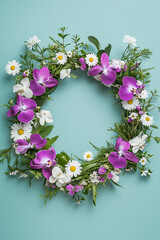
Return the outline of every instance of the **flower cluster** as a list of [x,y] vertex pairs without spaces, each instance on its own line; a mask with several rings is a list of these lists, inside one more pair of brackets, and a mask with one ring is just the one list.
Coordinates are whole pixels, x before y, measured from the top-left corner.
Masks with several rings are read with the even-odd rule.
[[[160,143],[160,138],[152,136],[152,131],[150,127],[157,128],[154,124],[153,118],[150,114],[150,109],[152,106],[152,99],[157,96],[156,91],[151,93],[151,98],[145,88],[150,76],[148,71],[141,68],[141,57],[149,57],[151,53],[148,49],[142,50],[136,47],[136,39],[128,35],[124,37],[123,42],[128,43],[127,47],[124,52],[121,59],[110,59],[111,44],[104,49],[100,49],[99,41],[95,37],[91,36],[88,38],[90,42],[94,43],[97,49],[97,53],[89,53],[87,44],[84,44],[77,35],[73,37],[74,49],[67,51],[66,46],[70,45],[64,43],[66,37],[65,28],[61,28],[59,35],[63,42],[50,38],[54,42],[46,48],[41,48],[39,38],[35,36],[26,41],[27,50],[20,63],[14,60],[8,62],[5,69],[7,73],[14,76],[16,84],[13,87],[13,92],[16,93],[16,103],[11,99],[6,106],[8,107],[7,117],[12,117],[11,138],[13,142],[10,148],[0,151],[1,159],[7,158],[9,167],[8,175],[19,175],[19,178],[28,178],[30,182],[34,178],[45,178],[44,187],[46,194],[42,197],[46,200],[54,195],[60,190],[65,192],[72,196],[78,204],[84,199],[84,195],[87,195],[89,191],[93,191],[93,202],[96,203],[97,188],[101,184],[105,185],[107,181],[118,186],[120,171],[140,170],[141,176],[146,176],[150,177],[152,171],[145,167],[151,156],[147,151],[143,151],[149,141],[153,138]],[[83,155],[83,159],[76,160],[63,151],[57,154],[55,150],[52,146],[59,136],[47,137],[54,127],[49,124],[53,122],[52,114],[47,110],[41,109],[44,102],[51,99],[50,94],[57,88],[59,81],[76,76],[70,72],[77,69],[86,70],[89,75],[104,85],[111,88],[116,98],[120,101],[123,110],[122,115],[122,121],[119,123],[115,123],[115,127],[110,129],[117,133],[117,140],[115,145],[108,143],[107,147],[98,148],[93,145],[98,152],[96,156],[90,151],[86,151]],[[14,149],[16,156],[16,164],[10,165],[11,150]],[[36,68],[32,62],[37,62],[40,67]]]

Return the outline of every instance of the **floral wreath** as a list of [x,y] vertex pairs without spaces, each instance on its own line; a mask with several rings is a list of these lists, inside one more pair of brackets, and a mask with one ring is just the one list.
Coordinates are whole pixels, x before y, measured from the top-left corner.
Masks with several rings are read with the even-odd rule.
[[[66,50],[70,44],[65,42],[66,38],[69,34],[64,33],[66,29],[63,26],[58,34],[61,40],[56,40],[50,36],[50,38],[53,43],[42,49],[39,44],[39,38],[35,36],[26,41],[26,50],[25,55],[21,56],[21,60],[20,64],[14,60],[8,62],[5,69],[8,74],[15,76],[13,91],[16,95],[16,104],[11,98],[8,103],[3,105],[9,109],[7,115],[12,123],[10,136],[13,141],[11,147],[0,151],[1,161],[7,160],[9,171],[5,173],[8,175],[17,175],[21,178],[28,178],[31,185],[31,179],[44,179],[43,186],[45,190],[45,194],[40,196],[45,200],[50,199],[60,190],[72,196],[79,205],[84,200],[84,196],[93,191],[93,203],[96,204],[96,200],[97,190],[99,185],[104,185],[109,182],[118,186],[119,175],[123,169],[123,174],[127,171],[140,171],[141,176],[145,176],[150,177],[152,171],[145,166],[150,160],[151,155],[147,151],[143,151],[152,138],[158,143],[160,142],[160,137],[153,137],[151,127],[157,128],[154,124],[150,111],[157,107],[153,104],[153,100],[158,96],[156,90],[151,92],[150,97],[145,87],[150,81],[150,76],[149,69],[145,69],[141,67],[142,58],[149,58],[152,53],[149,49],[141,49],[136,46],[136,39],[128,35],[124,36],[123,42],[128,44],[122,55],[121,60],[115,59],[110,60],[111,44],[102,50],[98,39],[89,35],[88,40],[95,45],[97,52],[96,54],[88,52],[88,44],[81,42],[78,35],[73,36],[74,49],[71,52]],[[63,151],[57,154],[55,150],[52,146],[59,136],[48,138],[48,134],[52,131],[54,125],[50,125],[53,121],[50,111],[41,109],[44,102],[51,99],[50,94],[56,90],[59,82],[66,78],[77,77],[70,72],[77,69],[86,70],[88,74],[105,86],[109,87],[123,108],[121,120],[119,123],[115,123],[113,128],[108,129],[116,133],[116,142],[115,146],[108,142],[106,146],[100,148],[91,143],[98,153],[94,158],[91,151],[85,152],[82,159],[72,155],[71,157]],[[11,153],[13,149],[16,155],[15,161],[11,164]]]

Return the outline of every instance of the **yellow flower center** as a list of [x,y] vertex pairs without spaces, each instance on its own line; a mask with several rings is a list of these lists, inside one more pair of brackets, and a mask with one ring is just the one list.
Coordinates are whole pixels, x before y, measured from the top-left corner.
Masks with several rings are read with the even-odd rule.
[[77,169],[76,168],[75,166],[71,166],[70,168],[71,172],[73,172]]
[[128,101],[127,100],[128,104],[131,104],[129,105],[133,104],[133,100],[132,99]]
[[13,64],[10,68],[11,70],[15,70],[15,66]]
[[87,154],[86,157],[89,158],[90,158],[90,154]]
[[143,159],[142,162],[145,162]]
[[150,118],[148,117],[146,117],[146,121],[150,121]]
[[94,59],[92,57],[88,59],[90,60],[88,61],[93,62]]
[[23,135],[24,131],[23,129],[19,129],[18,132],[19,135]]
[[62,54],[61,56],[60,54],[58,57],[58,60],[62,60],[63,58]]

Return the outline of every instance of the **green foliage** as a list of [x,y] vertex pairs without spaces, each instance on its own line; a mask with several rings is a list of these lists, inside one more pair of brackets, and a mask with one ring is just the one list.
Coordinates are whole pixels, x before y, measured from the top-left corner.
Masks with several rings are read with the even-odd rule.
[[97,49],[99,52],[100,46],[100,44],[97,38],[93,36],[88,36],[88,40],[93,44],[94,44],[94,45]]
[[52,130],[54,126],[52,125],[47,125],[43,126],[40,126],[37,130],[36,128],[36,133],[40,134],[42,138],[43,138],[47,137]]
[[58,136],[53,137],[51,139],[49,138],[47,138],[47,144],[45,145],[45,149],[49,149],[52,145],[58,138]]
[[56,155],[56,159],[59,165],[61,165],[63,167],[69,162],[70,158],[63,150],[61,153]]

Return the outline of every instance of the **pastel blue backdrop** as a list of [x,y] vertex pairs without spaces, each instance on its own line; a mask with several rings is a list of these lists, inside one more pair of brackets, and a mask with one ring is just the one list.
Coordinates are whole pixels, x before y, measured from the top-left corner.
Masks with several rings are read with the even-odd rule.
[[[154,154],[151,164],[153,174],[150,180],[143,179],[138,174],[128,173],[119,181],[123,188],[109,187],[99,190],[96,208],[92,204],[90,195],[80,207],[76,205],[69,196],[65,196],[61,193],[45,206],[39,196],[43,191],[40,183],[35,181],[30,189],[27,182],[29,181],[5,176],[3,172],[7,170],[6,164],[0,166],[0,238],[4,240],[53,239],[90,239],[139,240],[160,239],[159,223],[160,205],[160,169],[159,146],[153,141],[147,149]],[[112,42],[113,48],[111,56],[115,58],[119,57],[126,45],[121,41],[126,33],[136,37],[138,46],[150,48],[153,52],[151,60],[145,61],[145,66],[156,66],[152,73],[152,81],[147,90],[155,89],[160,90],[160,31],[159,24],[160,20],[159,9],[160,5],[158,0],[134,0],[116,0],[112,1],[106,0],[83,0],[79,1],[71,0],[66,1],[46,0],[30,0],[26,1],[18,0],[13,1],[0,0],[0,27],[1,31],[0,44],[0,104],[7,102],[9,98],[13,96],[12,91],[13,82],[5,73],[4,68],[7,61],[13,59],[20,60],[19,54],[24,52],[24,41],[34,35],[38,35],[41,40],[41,45],[44,46],[50,42],[48,36],[55,36],[60,26],[66,26],[70,34],[78,33],[86,43],[88,35],[94,35],[98,37],[103,47]],[[54,101],[46,103],[45,108],[50,110],[53,115],[55,127],[52,135],[61,135],[55,145],[57,152],[63,150],[81,157],[84,151],[92,149],[89,144],[89,140],[99,146],[104,145],[106,140],[113,136],[107,130],[115,121],[119,121],[121,109],[118,105],[114,105],[115,101],[106,88],[87,76],[83,73],[78,73],[78,79],[65,79],[53,95]],[[9,132],[5,109],[0,109],[0,148],[6,148],[9,144]],[[155,123],[159,125],[159,115],[154,111]],[[159,131],[154,132],[158,135]]]

